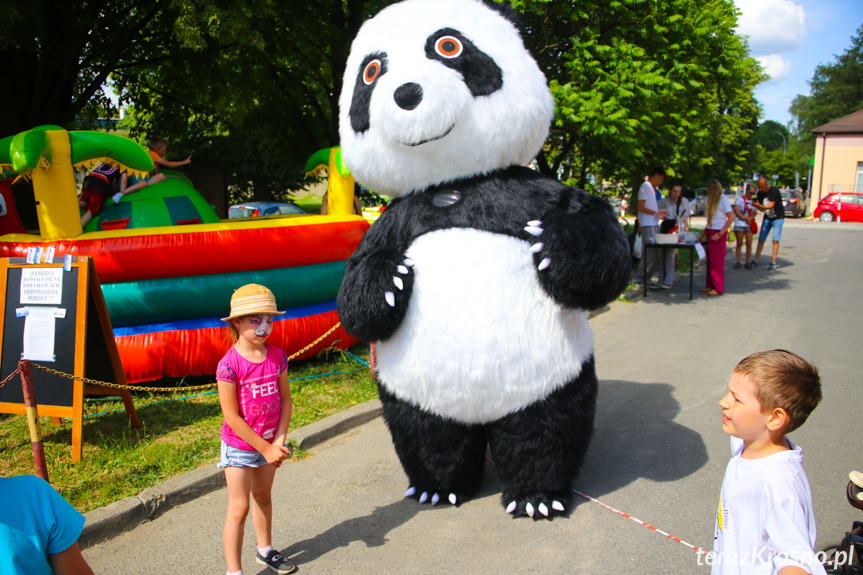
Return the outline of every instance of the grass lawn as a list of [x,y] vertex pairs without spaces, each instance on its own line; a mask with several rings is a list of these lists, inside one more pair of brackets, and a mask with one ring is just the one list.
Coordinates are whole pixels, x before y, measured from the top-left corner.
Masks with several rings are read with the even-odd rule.
[[[95,509],[140,492],[170,478],[218,461],[222,418],[216,391],[183,393],[183,382],[178,382],[176,393],[132,393],[141,424],[141,429],[131,429],[119,398],[91,398],[86,401],[83,429],[83,454],[80,463],[71,464],[71,419],[64,419],[59,426],[54,426],[50,418],[40,418],[49,476],[52,485],[82,513]],[[368,367],[350,355],[354,355],[368,363],[369,351],[367,345],[356,345],[346,353],[332,349],[315,358],[291,363],[289,369],[294,410],[290,429],[298,428],[377,397],[377,390]],[[0,414],[0,477],[36,473],[25,415]],[[199,385],[216,381],[211,377],[188,378],[187,384]],[[21,385],[17,376],[6,385]],[[157,383],[153,386],[168,386],[172,384]],[[295,457],[303,457],[304,453],[296,452]]]

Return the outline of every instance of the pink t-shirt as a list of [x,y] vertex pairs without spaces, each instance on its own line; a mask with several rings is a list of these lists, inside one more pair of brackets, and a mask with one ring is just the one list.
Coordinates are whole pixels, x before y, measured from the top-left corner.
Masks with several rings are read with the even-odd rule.
[[[215,379],[236,384],[239,413],[254,431],[265,440],[272,442],[277,429],[281,410],[281,404],[278,379],[281,372],[287,369],[288,359],[284,350],[265,344],[266,358],[262,363],[254,363],[244,358],[232,347],[219,362]],[[254,451],[253,447],[239,437],[227,423],[223,422],[221,438],[228,445],[245,450]]]

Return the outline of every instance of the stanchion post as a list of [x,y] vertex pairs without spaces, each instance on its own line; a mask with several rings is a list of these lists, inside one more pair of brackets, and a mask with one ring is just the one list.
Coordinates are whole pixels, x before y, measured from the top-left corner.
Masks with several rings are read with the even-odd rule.
[[47,469],[40,425],[37,413],[37,405],[34,390],[30,360],[23,360],[18,362],[21,375],[23,394],[36,470],[39,477],[49,483],[49,478]]
[[375,374],[376,366],[376,348],[374,343],[370,343],[370,368],[372,376],[376,375]]

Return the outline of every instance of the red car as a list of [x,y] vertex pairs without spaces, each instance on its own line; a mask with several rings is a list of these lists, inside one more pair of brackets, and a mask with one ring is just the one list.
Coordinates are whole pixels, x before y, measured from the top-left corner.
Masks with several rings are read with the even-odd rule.
[[835,221],[841,218],[841,221],[854,222],[863,222],[863,193],[858,193],[831,193],[819,202],[812,215],[822,221]]

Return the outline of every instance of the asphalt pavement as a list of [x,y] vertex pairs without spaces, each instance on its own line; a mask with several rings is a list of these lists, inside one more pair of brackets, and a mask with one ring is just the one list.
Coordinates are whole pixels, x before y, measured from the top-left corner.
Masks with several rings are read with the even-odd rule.
[[[503,510],[493,463],[486,464],[486,478],[479,496],[458,507],[421,505],[401,497],[408,486],[374,402],[307,431],[313,456],[283,465],[274,484],[274,545],[298,564],[301,574],[491,573],[710,573],[691,546],[712,549],[714,520],[722,478],[729,456],[729,439],[722,433],[719,405],[735,363],[751,352],[779,347],[792,350],[820,367],[825,400],[791,439],[803,447],[818,524],[818,548],[836,542],[863,514],[849,505],[844,496],[849,470],[863,468],[859,444],[863,326],[863,225],[787,221],[777,271],[767,272],[768,252],[757,270],[733,270],[733,252],[726,258],[726,295],[688,299],[688,277],[679,279],[670,291],[630,292],[631,301],[619,301],[590,321],[595,334],[597,370],[600,382],[595,436],[574,488],[592,500],[577,495],[573,512],[552,522],[510,518]],[[171,484],[88,515],[91,542],[110,537],[85,549],[84,555],[97,574],[175,574],[224,573],[221,532],[228,498],[211,466],[175,480]],[[247,523],[244,565],[247,574],[267,573],[253,562],[254,536],[250,519]],[[696,275],[696,289],[704,286],[704,270]]]

